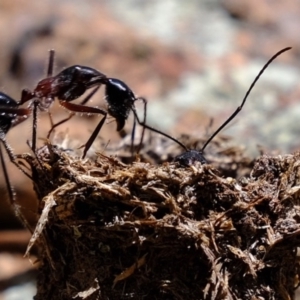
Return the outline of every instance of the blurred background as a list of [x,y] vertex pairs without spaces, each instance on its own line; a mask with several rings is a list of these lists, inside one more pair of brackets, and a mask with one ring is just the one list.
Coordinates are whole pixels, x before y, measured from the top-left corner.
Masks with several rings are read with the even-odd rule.
[[[236,143],[244,145],[250,156],[258,156],[260,146],[268,153],[289,153],[300,149],[300,125],[298,121],[300,114],[300,33],[300,8],[298,0],[251,0],[190,0],[186,1],[176,0],[122,0],[87,0],[83,1],[69,0],[49,0],[37,1],[15,0],[0,0],[0,34],[1,40],[0,63],[0,89],[16,100],[20,99],[22,88],[34,89],[38,81],[45,77],[49,49],[56,50],[55,74],[64,68],[76,64],[93,67],[110,77],[119,78],[128,84],[137,96],[144,96],[148,101],[148,123],[176,137],[185,132],[202,137],[212,118],[211,132],[222,124],[241,102],[252,81],[269,58],[281,49],[290,46],[294,48],[279,57],[265,72],[251,94],[242,112],[224,131],[225,135],[233,136]],[[2,182],[1,187],[2,195],[0,205],[0,300],[31,299],[35,293],[35,271],[31,263],[23,257],[30,235],[19,223],[7,203],[6,188]],[[10,177],[17,193],[22,210],[33,223],[36,219],[37,204],[31,182],[8,162]],[[76,116],[58,130],[68,132],[70,138],[83,144],[99,121],[99,117]],[[32,118],[10,130],[7,139],[16,154],[31,152],[25,141],[31,139]],[[39,113],[38,137],[43,138],[51,127],[47,114]],[[114,121],[101,130],[101,138],[109,140],[117,140]],[[52,111],[57,122],[68,115],[66,111],[55,104]],[[89,104],[106,107],[101,90]]]

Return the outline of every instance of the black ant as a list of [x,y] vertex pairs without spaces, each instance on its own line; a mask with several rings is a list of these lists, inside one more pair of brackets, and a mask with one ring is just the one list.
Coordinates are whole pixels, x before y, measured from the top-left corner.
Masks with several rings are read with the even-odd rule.
[[174,161],[180,163],[178,164],[186,166],[193,165],[197,161],[203,164],[207,163],[207,162],[203,154],[205,149],[208,145],[213,139],[230,121],[234,119],[237,114],[241,111],[251,91],[260,77],[273,60],[283,53],[291,49],[291,47],[288,47],[281,50],[271,57],[267,63],[263,67],[252,83],[245,95],[243,100],[241,104],[229,118],[215,131],[205,143],[200,150],[187,149],[183,144],[177,141],[178,144],[184,148],[187,151],[175,157]]
[[27,108],[20,108],[17,101],[16,101],[4,93],[0,92],[0,141],[2,142],[11,162],[28,177],[32,179],[30,175],[24,170],[20,166],[17,162],[16,157],[13,152],[6,140],[6,135],[10,128],[22,122],[31,114],[31,110]]
[[[17,162],[16,157],[13,152],[6,140],[6,135],[10,128],[22,122],[31,114],[31,110],[27,108],[19,108],[18,103],[13,99],[4,93],[0,92],[0,139],[8,155],[11,162],[16,165],[18,169],[24,173],[28,178],[33,179],[25,170],[23,170]],[[30,227],[20,211],[19,207],[16,202],[16,196],[12,187],[10,183],[8,174],[2,151],[2,148],[0,144],[0,159],[5,180],[7,188],[11,206],[13,207],[16,214],[26,227],[30,230]]]
[[[52,124],[52,118],[49,109],[56,96],[58,98],[62,106],[73,112],[90,113],[97,113],[104,114],[103,110],[97,108],[84,106],[85,103],[90,99],[100,86],[99,78],[103,77],[104,75],[94,69],[77,65],[67,68],[55,76],[52,77],[54,60],[54,50],[50,50],[49,55],[49,59],[47,77],[39,82],[33,92],[26,89],[22,91],[21,99],[18,104],[20,105],[28,101],[32,100],[31,106],[33,106],[33,122],[32,143],[31,147],[34,153],[36,149],[37,116],[37,109],[44,111],[48,111]],[[78,98],[86,92],[86,90],[93,87],[97,87],[79,104],[68,103]],[[59,125],[71,118],[75,114],[71,114],[68,118],[61,121],[53,126],[54,127]]]
[[[114,78],[110,78],[96,70],[85,66],[76,65],[66,68],[55,76],[52,76],[53,70],[54,54],[54,50],[50,50],[50,54],[47,77],[39,82],[33,92],[24,89],[19,104],[32,100],[33,110],[33,125],[32,144],[31,148],[35,153],[36,147],[37,115],[37,109],[44,110],[48,110],[55,97],[57,97],[61,105],[72,112],[69,117],[53,125],[48,135],[48,138],[54,128],[68,120],[76,113],[97,114],[104,115],[100,121],[87,142],[83,145],[84,149],[82,158],[85,158],[87,152],[93,143],[101,129],[108,115],[115,117],[117,124],[117,131],[121,131],[124,127],[131,110],[134,114],[134,122],[131,139],[133,145],[135,126],[137,121],[143,128],[138,152],[141,146],[145,129],[148,129],[163,135],[180,144],[183,148],[187,150],[185,146],[175,139],[168,135],[158,130],[146,125],[146,118],[147,100],[141,97],[136,97],[130,88],[121,80]],[[105,86],[105,99],[108,105],[107,111],[96,107],[84,106],[88,101],[96,92],[103,83]],[[144,102],[144,119],[142,123],[139,119],[134,104],[138,99]],[[90,94],[88,94],[80,104],[74,104],[70,102],[80,97],[89,89],[95,87]]]

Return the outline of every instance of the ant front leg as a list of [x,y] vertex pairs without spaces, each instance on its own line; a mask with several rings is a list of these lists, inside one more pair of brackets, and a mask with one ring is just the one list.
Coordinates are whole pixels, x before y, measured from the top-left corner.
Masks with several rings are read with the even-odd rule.
[[29,90],[27,89],[23,89],[22,92],[21,96],[21,100],[18,103],[18,105],[21,105],[33,99],[33,102],[29,104],[29,108],[33,106],[32,112],[33,116],[32,138],[31,148],[33,152],[34,154],[36,150],[36,145],[37,125],[37,112],[39,101],[38,99],[34,99],[35,97],[35,94]]
[[56,128],[69,120],[72,119],[75,114],[74,112],[70,113],[68,117],[54,124],[53,123],[52,115],[51,112],[48,112],[49,118],[50,118],[51,128],[49,131],[47,135],[47,138],[48,140],[55,129]]
[[[134,152],[134,143],[135,137],[136,123],[136,119],[134,116],[134,121],[131,134],[131,154],[133,158]],[[137,154],[139,153],[140,148],[139,146]]]
[[36,148],[37,130],[37,111],[39,102],[37,101],[33,101],[33,108],[32,112],[33,116],[33,122],[32,135],[32,139],[31,148],[34,154],[36,153]]
[[8,155],[11,162],[24,174],[30,179],[32,180],[32,176],[29,174],[22,168],[20,166],[17,162],[17,160],[15,154],[14,154],[12,149],[9,145],[6,140],[6,136],[4,132],[0,130],[0,140],[4,146],[5,149]]
[[64,107],[71,111],[77,113],[75,112],[90,114],[99,114],[103,115],[103,118],[102,118],[90,137],[86,143],[81,147],[84,147],[82,158],[82,159],[85,158],[87,152],[93,143],[100,131],[106,119],[108,112],[99,108],[86,106],[72,103],[64,101],[60,101],[60,104]]
[[134,105],[132,108],[132,109],[134,113],[134,122],[131,135],[131,150],[133,156],[133,152],[135,136],[136,120],[142,127],[142,132],[140,142],[137,149],[137,153],[138,155],[141,149],[144,138],[145,128],[142,124],[145,124],[146,122],[147,110],[147,101],[145,98],[139,97],[140,98],[136,98],[135,101],[140,100],[142,101],[144,105],[144,109],[143,122],[140,122],[138,116],[137,118],[137,113]]
[[7,187],[9,200],[10,204],[13,209],[15,214],[26,228],[32,233],[33,233],[33,231],[31,227],[25,217],[22,213],[20,208],[16,200],[16,194],[10,182],[8,173],[4,159],[2,150],[2,146],[0,144],[0,159],[2,167],[4,178],[5,182]]

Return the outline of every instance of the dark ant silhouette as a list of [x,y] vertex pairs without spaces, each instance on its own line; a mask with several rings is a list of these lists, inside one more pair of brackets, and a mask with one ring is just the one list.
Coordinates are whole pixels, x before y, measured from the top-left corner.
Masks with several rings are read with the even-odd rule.
[[[32,143],[31,147],[34,153],[36,149],[37,115],[37,109],[44,111],[48,111],[55,98],[58,98],[60,105],[71,111],[70,116],[55,124],[52,123],[52,127],[48,134],[49,137],[54,128],[69,120],[76,113],[95,114],[99,114],[103,116],[87,142],[81,147],[84,147],[82,158],[84,158],[100,131],[108,115],[115,118],[117,125],[116,131],[120,132],[124,127],[131,110],[134,115],[134,121],[131,139],[133,144],[136,122],[143,127],[140,143],[137,153],[139,151],[143,140],[145,128],[163,135],[180,144],[183,148],[187,150],[185,146],[172,137],[146,124],[147,102],[145,98],[135,96],[132,90],[121,80],[114,78],[110,78],[98,71],[89,67],[76,65],[66,68],[55,76],[52,76],[53,70],[54,54],[54,50],[50,51],[47,77],[39,82],[33,92],[27,90],[23,90],[21,99],[19,105],[31,100],[30,106],[33,106],[33,124]],[[108,107],[107,111],[99,108],[85,105],[91,98],[95,94],[102,84],[105,85],[105,98]],[[144,105],[144,109],[143,122],[140,121],[134,105],[136,100],[141,100]],[[80,97],[89,89],[95,87],[82,101],[80,104],[74,104],[70,102]]]
[[[115,118],[117,125],[117,131],[120,132],[124,128],[125,124],[130,112],[132,111],[134,116],[134,122],[131,135],[131,148],[133,148],[133,145],[136,123],[142,126],[142,131],[139,145],[137,151],[139,154],[144,137],[145,129],[155,132],[164,136],[178,143],[187,150],[185,146],[174,138],[167,134],[146,124],[147,106],[147,100],[142,97],[136,97],[131,89],[122,81],[118,79],[114,78],[109,78],[105,76],[100,79],[100,80],[103,85],[105,85],[105,99],[107,103],[108,108],[103,117],[100,121],[92,134],[84,146],[83,159],[91,146],[95,139],[99,133],[108,115],[109,115]],[[139,100],[142,101],[144,106],[143,123],[139,118],[135,106],[135,102]],[[133,149],[131,151],[133,154]]]
[[[103,110],[97,108],[84,106],[85,103],[90,99],[100,86],[99,78],[103,77],[103,74],[91,68],[77,65],[65,69],[55,76],[52,76],[53,72],[54,58],[55,50],[49,50],[49,59],[47,77],[39,82],[33,92],[29,90],[23,89],[21,99],[18,104],[20,105],[26,103],[24,102],[32,101],[29,106],[32,107],[33,119],[32,144],[31,147],[35,154],[36,148],[37,120],[37,110],[48,111],[53,128],[63,123],[71,118],[76,112],[85,113],[93,113],[104,114]],[[53,125],[52,118],[49,108],[54,101],[56,96],[59,100],[60,104],[64,107],[73,112],[70,116],[57,124]],[[89,89],[96,86],[96,88],[79,104],[68,103],[78,98],[82,95]]]
[[213,139],[229,122],[233,120],[236,116],[242,109],[251,91],[260,77],[271,63],[275,59],[280,55],[285,52],[291,49],[291,47],[288,47],[281,50],[271,57],[267,63],[263,67],[255,78],[245,95],[243,99],[241,104],[227,120],[212,134],[199,151],[194,149],[188,149],[181,143],[177,141],[178,144],[183,147],[186,151],[183,153],[175,157],[174,161],[179,163],[180,165],[187,166],[193,165],[197,161],[203,164],[208,163],[204,156],[204,151],[208,145]]
[[29,178],[32,179],[30,175],[24,170],[20,166],[17,161],[16,157],[13,152],[6,140],[6,135],[10,128],[22,122],[31,114],[31,110],[27,108],[20,108],[17,101],[16,101],[4,93],[0,92],[0,139],[8,155],[11,162]]
[[[29,178],[32,180],[32,178],[18,163],[16,157],[13,152],[6,140],[6,135],[10,128],[22,122],[31,114],[31,110],[27,108],[19,108],[17,101],[16,101],[4,93],[0,92],[0,139],[6,151],[11,162],[21,171]],[[5,182],[7,187],[10,203],[14,211],[17,216],[28,229],[30,229],[30,227],[24,216],[22,214],[16,201],[16,196],[10,182],[6,166],[4,159],[2,150],[2,146],[0,144],[0,159],[4,176]]]

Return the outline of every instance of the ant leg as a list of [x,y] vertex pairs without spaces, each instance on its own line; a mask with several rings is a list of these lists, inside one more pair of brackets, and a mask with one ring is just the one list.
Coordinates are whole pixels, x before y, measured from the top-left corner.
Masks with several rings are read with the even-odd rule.
[[18,116],[15,120],[14,119],[12,123],[12,127],[14,127],[19,124],[26,120],[28,116],[29,115],[24,115],[22,116]]
[[[29,108],[33,106],[32,112],[33,116],[33,120],[32,137],[32,143],[30,148],[31,148],[34,153],[35,153],[36,147],[36,141],[37,123],[37,112],[38,104],[39,104],[38,100],[34,100],[33,102],[29,104]],[[23,89],[22,92],[21,96],[21,100],[18,103],[18,105],[21,105],[34,98],[34,93],[27,89]]]
[[[144,106],[144,109],[143,122],[141,123],[146,124],[147,108],[147,100],[144,98],[140,97],[135,100],[141,100],[143,102]],[[137,151],[137,155],[140,152],[144,138],[145,131],[145,127],[143,125],[142,127],[142,133],[139,145]],[[139,123],[140,124],[139,120],[137,118],[137,120]]]
[[48,114],[49,120],[52,128],[54,125],[52,114],[50,110],[49,109]]
[[[48,140],[51,134],[54,130],[57,127],[71,119],[75,114],[76,113],[71,113],[68,117],[62,120],[57,123],[53,124],[52,117],[51,118],[51,126],[52,126],[47,135],[47,138]],[[97,86],[96,88],[92,90],[92,92],[87,95],[79,105],[83,105],[87,103],[94,95],[98,90],[100,87],[101,86]]]
[[54,61],[55,56],[55,52],[52,48],[50,51],[49,49],[49,59],[47,73],[47,77],[51,77],[53,75]]
[[3,144],[11,162],[24,174],[30,179],[32,180],[32,176],[28,174],[25,170],[21,168],[19,164],[17,162],[16,157],[13,152],[11,147],[8,144],[6,140],[5,134],[1,131],[0,132],[0,139]]
[[98,90],[99,90],[100,86],[99,84],[98,86],[95,86],[97,87],[93,89],[83,100],[83,101],[80,102],[80,105],[85,105],[94,95]]
[[90,114],[99,114],[103,115],[103,117],[99,123],[86,143],[82,147],[84,146],[83,154],[82,159],[85,157],[87,152],[93,143],[95,139],[100,131],[105,121],[107,116],[107,112],[106,111],[99,108],[86,106],[84,105],[75,104],[68,102],[64,101],[60,101],[60,104],[64,107],[73,112],[76,112]]
[[[136,119],[134,116],[134,121],[132,130],[131,135],[131,154],[133,158],[134,152],[134,143],[135,137],[136,123]],[[138,155],[138,152],[137,153]]]
[[132,106],[132,110],[136,119],[140,126],[144,127],[145,129],[149,129],[149,130],[157,133],[164,136],[169,139],[173,141],[179,145],[186,151],[188,151],[188,148],[182,143],[178,140],[171,136],[163,132],[148,125],[140,121],[136,111],[134,106],[133,108]]
[[[50,137],[50,136],[55,129],[57,127],[71,119],[72,119],[75,114],[76,113],[70,113],[68,117],[62,120],[55,124],[53,124],[53,120],[52,122],[51,120],[52,126],[47,135],[47,139],[51,138]],[[49,117],[51,114],[52,113],[49,113]],[[52,120],[52,117],[51,118]]]
[[9,178],[8,173],[4,159],[1,144],[0,146],[0,159],[2,167],[4,177],[8,192],[9,200],[10,204],[13,209],[15,214],[22,223],[26,229],[27,228],[32,234],[33,232],[31,228],[31,227],[24,216],[23,215],[19,206],[17,203],[16,198],[16,194],[10,182]]
[[85,146],[84,149],[82,157],[83,160],[85,157],[87,152],[93,143],[100,131],[106,119],[107,115],[107,113],[105,113],[103,118],[100,121],[90,137],[84,146]]
[[36,154],[36,146],[37,130],[37,113],[38,103],[39,102],[35,101],[33,103],[33,113],[32,111],[33,117],[33,122],[32,135],[32,139],[31,148],[34,154],[35,152]]

